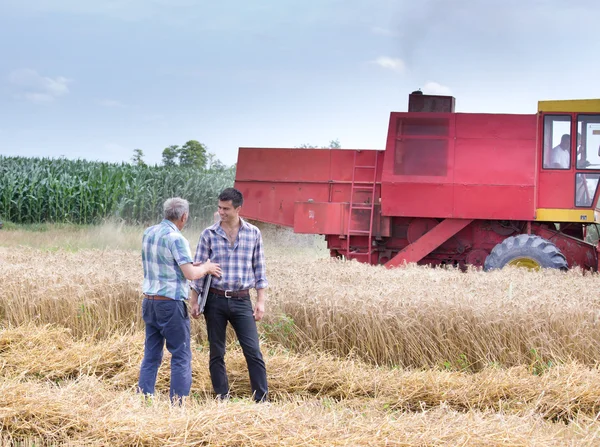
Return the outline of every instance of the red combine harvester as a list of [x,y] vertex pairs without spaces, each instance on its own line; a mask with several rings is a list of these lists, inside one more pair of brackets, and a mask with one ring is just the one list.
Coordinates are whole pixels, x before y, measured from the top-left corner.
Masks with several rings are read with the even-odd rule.
[[391,112],[385,150],[239,148],[235,186],[246,196],[243,215],[254,220],[291,227],[295,232],[324,235],[332,255],[392,267],[408,262],[433,265],[482,266],[487,270],[508,265],[564,269],[575,266],[598,271],[598,248],[585,240],[589,227],[599,222],[600,216],[596,211],[600,176],[600,100],[540,101],[537,114],[454,113],[455,98],[447,96],[432,96],[415,92],[409,95],[409,112]]

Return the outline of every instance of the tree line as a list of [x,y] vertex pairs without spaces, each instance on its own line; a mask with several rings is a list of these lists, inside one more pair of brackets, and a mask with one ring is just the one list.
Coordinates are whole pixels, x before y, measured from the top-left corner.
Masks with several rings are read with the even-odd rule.
[[[181,146],[177,145],[172,145],[165,148],[162,152],[162,165],[167,168],[178,166],[200,169],[209,169],[215,171],[222,171],[229,168],[217,158],[215,154],[208,151],[205,145],[196,140],[190,140]],[[296,148],[307,149],[313,148],[330,149],[338,149],[342,147],[339,140],[335,139],[330,141],[328,145],[324,146],[318,146],[310,144],[301,144]],[[134,149],[134,153],[132,159],[133,164],[140,166],[146,166],[144,159],[144,153],[142,149]]]
[[[196,140],[190,140],[181,146],[177,145],[172,145],[165,148],[162,152],[162,165],[167,168],[177,167],[175,166],[199,169],[203,170],[208,169],[214,171],[223,171],[229,168],[218,159],[214,153],[208,151],[205,145]],[[133,154],[132,161],[134,165],[142,166],[146,166],[144,159],[144,153],[142,149],[134,149]]]

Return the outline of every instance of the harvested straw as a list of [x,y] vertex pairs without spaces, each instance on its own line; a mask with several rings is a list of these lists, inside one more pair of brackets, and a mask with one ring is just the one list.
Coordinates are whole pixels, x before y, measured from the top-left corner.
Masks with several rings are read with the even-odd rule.
[[[351,354],[375,364],[394,366],[462,370],[477,370],[490,366],[536,365],[542,370],[549,365],[573,361],[592,366],[600,359],[600,298],[589,291],[595,290],[598,276],[575,271],[566,273],[551,271],[533,273],[515,269],[489,273],[409,267],[391,270],[349,262],[321,259],[276,258],[270,260],[268,269],[271,286],[268,293],[267,314],[259,329],[265,339],[300,352],[308,352],[316,349],[344,357]],[[141,329],[140,302],[142,274],[139,254],[126,251],[41,252],[30,248],[16,252],[0,249],[0,314],[6,324],[16,326],[29,322],[58,324],[71,329],[75,335],[100,338]],[[199,342],[206,340],[204,323],[193,324],[194,337]]]
[[457,412],[442,405],[435,409],[410,413],[388,410],[379,402],[333,402],[328,400],[292,398],[276,403],[257,405],[246,400],[223,403],[202,399],[187,402],[183,408],[171,408],[163,395],[149,405],[132,393],[107,389],[99,379],[83,377],[60,386],[27,382],[0,380],[0,422],[5,439],[36,437],[46,442],[86,445],[159,446],[167,445],[264,446],[299,445],[346,446],[388,445],[395,446],[452,445],[487,446],[543,446],[594,445],[598,440],[598,422],[582,416],[572,425],[554,424],[533,414],[517,416],[487,411]]
[[[424,371],[370,366],[355,358],[341,359],[318,353],[302,355],[289,353],[280,348],[266,348],[270,393],[275,399],[285,400],[289,397],[308,399],[317,398],[338,400],[361,399],[376,399],[389,410],[416,411],[444,406],[457,411],[486,411],[491,410],[519,415],[535,413],[547,419],[568,421],[580,415],[593,417],[600,412],[600,369],[586,367],[574,363],[551,367],[541,375],[536,375],[532,369],[524,366],[505,369],[487,368],[477,373],[428,370]],[[61,384],[80,377],[96,377],[115,390],[135,391],[143,349],[143,335],[139,333],[127,336],[116,336],[102,341],[73,339],[65,329],[46,327],[40,329],[30,325],[0,332],[0,345],[1,377],[12,380],[40,380]],[[227,360],[233,394],[250,398],[246,364],[240,349],[231,345]],[[193,376],[192,393],[197,396],[211,396],[211,387],[208,372],[208,352],[195,346],[193,360]],[[170,369],[168,355],[159,373],[157,389],[168,394]]]

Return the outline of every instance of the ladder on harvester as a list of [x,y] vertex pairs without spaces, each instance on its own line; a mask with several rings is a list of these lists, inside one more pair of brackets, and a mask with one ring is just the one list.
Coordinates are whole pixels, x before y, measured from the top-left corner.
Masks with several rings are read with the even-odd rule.
[[[357,164],[359,151],[354,152],[354,160],[347,225],[346,250],[346,259],[356,259],[371,264],[373,225],[374,218],[375,196],[377,171],[378,151],[375,151],[375,159],[373,164],[361,165]],[[369,215],[368,224],[368,230],[356,227],[354,218],[358,212],[364,212],[368,210]],[[351,242],[352,236],[367,236],[367,248],[363,250],[362,248],[351,252]],[[371,177],[367,174],[372,170],[372,180],[357,180],[357,172],[367,172],[360,178]],[[360,202],[356,202],[356,193],[363,197],[367,196],[367,200]]]

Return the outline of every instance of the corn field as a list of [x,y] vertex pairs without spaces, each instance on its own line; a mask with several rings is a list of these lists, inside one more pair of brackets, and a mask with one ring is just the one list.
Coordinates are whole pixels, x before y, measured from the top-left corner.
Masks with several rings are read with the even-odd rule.
[[189,200],[191,219],[208,220],[214,211],[217,197],[221,190],[233,185],[235,172],[233,168],[222,171],[201,171],[191,168],[167,168],[156,166],[143,166],[79,160],[14,157],[0,157],[0,219],[21,224],[48,222],[83,224],[96,223],[107,218],[121,219],[129,223],[150,223],[160,218],[164,199],[179,196]]

